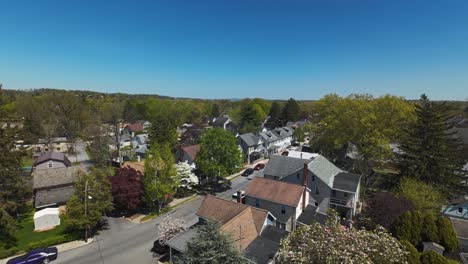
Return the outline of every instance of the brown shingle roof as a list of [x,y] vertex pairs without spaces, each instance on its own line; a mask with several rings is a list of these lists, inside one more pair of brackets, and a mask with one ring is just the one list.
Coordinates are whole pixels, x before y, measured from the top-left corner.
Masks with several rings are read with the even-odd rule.
[[263,178],[255,177],[247,187],[245,190],[245,195],[286,205],[294,207],[297,207],[305,188],[304,186]]
[[185,153],[190,156],[192,160],[195,160],[197,154],[200,150],[200,144],[195,144],[197,145],[193,145],[182,147],[182,148]]
[[214,221],[221,225],[222,230],[230,234],[236,243],[240,243],[241,248],[244,249],[247,247],[258,237],[262,230],[265,222],[268,215],[268,211],[235,202],[222,199],[211,195],[207,195],[201,205],[197,212],[198,216],[204,219]]
[[144,128],[142,124],[137,123],[135,124],[130,124],[126,125],[126,129],[127,127],[130,131],[135,132],[139,132],[144,130]]
[[50,160],[61,162],[62,162],[68,167],[70,167],[72,164],[68,158],[62,153],[58,152],[45,152],[47,153],[42,153],[37,159],[34,164],[34,166],[41,164]]
[[145,165],[144,161],[139,162],[135,162],[127,161],[126,163],[125,161],[122,167],[127,167],[135,169],[137,171],[141,172],[143,175],[145,170]]
[[32,174],[33,176],[33,189],[45,188],[50,187],[72,184],[75,182],[77,173],[80,171],[84,173],[84,169],[78,166],[72,167],[58,168],[38,170],[34,170]]

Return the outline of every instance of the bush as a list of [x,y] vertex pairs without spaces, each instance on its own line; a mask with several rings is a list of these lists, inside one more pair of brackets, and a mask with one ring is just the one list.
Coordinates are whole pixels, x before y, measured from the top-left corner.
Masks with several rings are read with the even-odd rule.
[[415,245],[414,241],[413,240],[413,231],[412,212],[408,211],[404,213],[394,221],[392,228],[392,231],[395,237],[396,237],[400,240],[406,240],[410,242],[414,245]]
[[428,212],[425,216],[423,220],[422,232],[421,236],[423,241],[431,241],[436,243],[440,243],[438,228],[436,222],[436,217],[434,213]]
[[420,254],[416,248],[410,242],[406,240],[402,240],[404,241],[400,241],[400,242],[409,254],[406,257],[408,264],[418,264],[420,263],[419,258],[420,260]]
[[421,181],[415,179],[409,178],[404,178],[400,181],[399,190],[399,195],[408,199],[413,203],[416,208],[416,210],[420,210],[424,212],[431,211],[438,212],[443,204],[446,202],[441,192],[436,188],[431,185]]
[[0,250],[0,259],[2,259],[13,255],[18,252],[18,248],[14,247],[11,248],[2,250]]
[[443,216],[439,216],[437,220],[438,231],[440,238],[440,244],[445,247],[446,251],[450,252],[455,250],[459,248],[459,240],[458,240],[452,223],[448,218]]
[[420,257],[420,263],[423,264],[447,264],[449,263],[447,259],[434,251],[430,250],[429,251],[423,252]]

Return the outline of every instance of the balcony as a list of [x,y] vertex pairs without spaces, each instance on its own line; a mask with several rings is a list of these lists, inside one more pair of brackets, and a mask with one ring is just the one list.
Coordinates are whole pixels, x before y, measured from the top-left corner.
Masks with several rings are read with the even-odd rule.
[[349,208],[353,208],[353,203],[354,199],[351,197],[347,199],[348,200],[334,198],[330,198],[330,204],[332,204]]

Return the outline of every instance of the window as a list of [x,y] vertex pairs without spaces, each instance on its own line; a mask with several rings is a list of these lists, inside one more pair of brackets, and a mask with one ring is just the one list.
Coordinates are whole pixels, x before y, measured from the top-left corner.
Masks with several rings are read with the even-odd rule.
[[53,168],[53,163],[51,160],[48,164],[48,168]]
[[461,207],[458,208],[458,213],[461,214],[463,213],[463,208]]
[[255,205],[257,208],[260,207],[260,201],[257,197],[255,200]]
[[286,213],[286,209],[284,205],[282,205],[281,208],[281,213],[284,215]]
[[348,193],[344,192],[344,197],[348,197]]
[[297,179],[301,178],[300,177],[300,173],[297,173],[296,176]]
[[314,194],[319,195],[319,189],[316,185],[315,192],[316,193]]
[[337,190],[332,190],[332,197],[336,197],[337,192],[335,191]]
[[315,181],[315,175],[312,175],[312,181]]
[[318,202],[315,202],[314,205],[317,206],[318,206]]

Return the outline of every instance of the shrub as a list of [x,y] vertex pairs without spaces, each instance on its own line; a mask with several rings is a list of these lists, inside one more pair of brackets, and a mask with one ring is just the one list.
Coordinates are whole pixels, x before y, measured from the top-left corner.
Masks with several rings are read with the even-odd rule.
[[438,212],[443,204],[446,203],[442,193],[437,189],[431,185],[421,181],[415,179],[409,178],[403,178],[400,182],[399,189],[398,191],[400,196],[405,197],[413,203],[417,210],[426,211],[431,211]]
[[424,216],[422,228],[422,232],[421,236],[423,241],[431,241],[436,243],[440,243],[440,242],[436,220],[436,216],[431,211]]
[[374,223],[382,226],[387,229],[389,229],[395,220],[405,212],[414,210],[414,206],[410,200],[404,197],[398,197],[390,192],[380,192],[372,195],[367,201],[367,205],[365,209],[363,214],[371,219]]
[[2,259],[13,255],[18,252],[18,248],[14,247],[11,248],[2,250],[0,250],[0,259]]
[[406,257],[407,263],[410,264],[418,264],[420,263],[419,258],[420,260],[420,254],[416,248],[410,242],[406,240],[402,240],[404,241],[400,241],[400,242],[402,245],[409,253]]
[[434,251],[430,250],[429,251],[423,252],[420,257],[420,263],[423,264],[448,264],[448,260],[444,257]]
[[445,247],[445,249],[449,252],[453,251],[459,248],[459,240],[458,240],[452,223],[448,218],[443,216],[439,216],[437,220],[438,231],[440,239],[440,244]]
[[412,213],[408,211],[407,211],[399,217],[397,219],[393,224],[392,231],[394,235],[395,236],[400,240],[406,240],[410,242],[414,245],[413,237],[414,237],[412,233],[413,231]]

